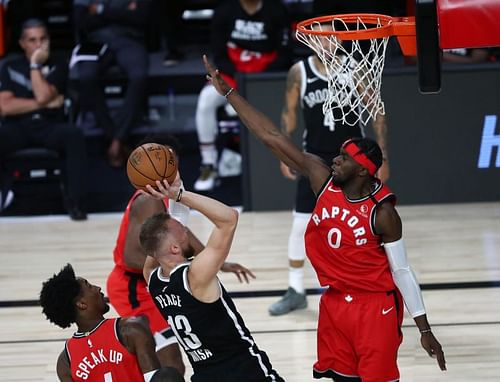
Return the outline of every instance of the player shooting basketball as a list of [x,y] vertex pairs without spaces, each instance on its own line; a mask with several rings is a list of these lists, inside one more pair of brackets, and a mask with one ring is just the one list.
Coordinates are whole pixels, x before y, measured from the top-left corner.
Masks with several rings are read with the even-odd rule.
[[[298,110],[300,106],[304,122],[304,129],[302,146],[304,150],[320,157],[327,163],[331,163],[332,159],[338,155],[342,144],[349,138],[365,136],[364,125],[360,122],[356,122],[356,115],[348,112],[349,105],[343,107],[337,103],[332,104],[331,110],[323,115],[323,106],[329,94],[327,72],[330,67],[323,63],[316,53],[294,64],[288,72],[284,104],[281,116],[281,129],[285,135],[292,136],[298,125]],[[269,313],[274,316],[286,314],[294,310],[306,308],[307,302],[304,285],[304,267],[306,257],[304,243],[304,233],[315,204],[316,198],[306,177],[297,174],[281,161],[281,170],[284,176],[292,180],[297,180],[297,186],[292,227],[289,237],[287,254],[289,267],[287,291],[280,299],[269,307]],[[373,131],[384,155],[383,164],[376,174],[385,183],[389,176],[389,163],[386,139],[387,127],[385,115],[378,113],[372,122]],[[330,39],[321,37],[319,41],[323,50],[331,51],[333,43],[341,45],[340,39]],[[331,59],[341,66],[346,57],[339,48]],[[352,85],[347,74],[342,75],[344,83]],[[347,115],[348,123],[343,123],[343,114]],[[359,89],[360,94],[365,89]],[[358,73],[364,69],[357,69]],[[346,98],[350,95],[346,92]]]
[[428,321],[420,288],[408,261],[402,234],[402,222],[395,208],[395,195],[374,176],[382,164],[382,150],[373,140],[365,138],[348,140],[343,144],[339,155],[332,162],[330,167],[319,157],[301,150],[273,124],[271,120],[252,106],[226,83],[205,56],[204,61],[208,76],[219,93],[225,95],[245,125],[288,166],[307,177],[317,200],[305,234],[306,253],[316,272],[321,285],[329,288],[321,297],[317,338],[318,345],[317,360],[314,366],[314,378],[323,377],[347,381],[394,381],[399,379],[397,353],[402,340],[403,299],[421,334],[421,344],[431,357],[436,357],[440,370],[446,370],[446,363],[442,347],[434,335]]

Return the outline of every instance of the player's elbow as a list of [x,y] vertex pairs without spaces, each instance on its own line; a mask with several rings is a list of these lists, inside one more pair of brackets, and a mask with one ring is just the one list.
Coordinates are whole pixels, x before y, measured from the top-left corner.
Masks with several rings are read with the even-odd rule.
[[230,208],[230,210],[228,213],[228,225],[231,229],[235,230],[238,223],[239,218],[239,214],[237,210],[233,208]]
[[51,102],[54,97],[53,96],[53,95],[47,92],[48,93],[39,94],[35,94],[35,97],[34,97],[37,104],[42,107],[45,106]]

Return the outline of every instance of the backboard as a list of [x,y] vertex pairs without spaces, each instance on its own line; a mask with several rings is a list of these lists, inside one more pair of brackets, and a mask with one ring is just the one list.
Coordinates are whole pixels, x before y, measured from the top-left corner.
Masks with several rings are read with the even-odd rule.
[[500,0],[416,0],[415,14],[419,81],[419,88],[422,93],[438,93],[441,88],[441,57],[443,49],[470,48],[479,48],[500,46]]

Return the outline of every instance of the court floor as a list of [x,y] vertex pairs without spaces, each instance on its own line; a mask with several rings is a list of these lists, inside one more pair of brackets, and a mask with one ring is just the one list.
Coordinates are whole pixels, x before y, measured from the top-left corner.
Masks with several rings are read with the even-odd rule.
[[[447,357],[448,372],[442,372],[420,347],[418,333],[409,316],[404,321],[404,340],[399,357],[402,381],[499,381],[500,372],[500,203],[452,204],[399,207],[410,260],[421,283],[430,321]],[[70,261],[77,273],[91,282],[104,287],[107,274],[112,268],[112,253],[121,214],[91,214],[87,222],[74,222],[63,216],[0,218],[0,254],[2,261],[0,272],[0,381],[56,381],[55,363],[66,339],[75,329],[62,330],[45,320],[36,302],[42,282]],[[249,284],[239,284],[232,274],[220,274],[228,291],[238,292],[235,302],[260,347],[267,352],[274,366],[288,382],[313,381],[311,367],[315,359],[315,333],[319,295],[317,280],[310,266],[306,267],[306,286],[310,291],[308,308],[285,316],[269,317],[267,309],[287,287],[286,245],[291,222],[291,211],[280,212],[242,213],[229,261],[240,262],[253,270],[258,278]],[[189,227],[203,240],[210,233],[210,223],[198,214],[192,214]],[[190,368],[185,376],[189,381]]]

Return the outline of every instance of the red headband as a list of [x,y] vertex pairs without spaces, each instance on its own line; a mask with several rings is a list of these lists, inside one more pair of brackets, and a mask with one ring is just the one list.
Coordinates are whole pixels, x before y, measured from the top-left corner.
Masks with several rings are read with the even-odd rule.
[[368,170],[369,174],[373,176],[377,172],[377,167],[361,150],[352,140],[349,140],[344,143],[342,147],[346,153],[350,155],[356,162]]

